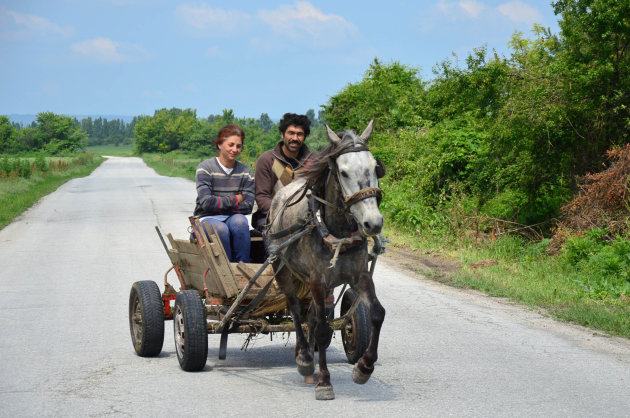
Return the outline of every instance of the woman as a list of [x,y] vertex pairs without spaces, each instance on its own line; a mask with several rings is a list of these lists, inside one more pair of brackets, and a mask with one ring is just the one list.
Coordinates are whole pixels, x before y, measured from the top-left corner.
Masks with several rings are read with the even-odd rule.
[[235,160],[241,152],[245,137],[244,131],[238,125],[227,125],[221,129],[215,142],[218,152],[218,156],[205,160],[198,165],[196,172],[197,199],[194,214],[209,231],[212,224],[217,232],[230,262],[250,262],[250,241],[249,224],[245,215],[251,213],[254,202],[255,187],[253,174],[251,168]]

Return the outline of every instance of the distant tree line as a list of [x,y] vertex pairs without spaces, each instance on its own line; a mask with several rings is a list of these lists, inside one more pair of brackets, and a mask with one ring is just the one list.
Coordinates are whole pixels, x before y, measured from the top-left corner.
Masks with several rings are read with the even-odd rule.
[[[222,114],[210,115],[205,118],[198,118],[195,109],[183,109],[174,108],[156,110],[153,116],[142,116],[137,119],[134,129],[136,149],[137,153],[154,152],[165,152],[180,150],[201,156],[215,155],[216,150],[213,142],[222,126],[230,124],[237,124],[242,127],[246,135],[244,150],[245,157],[250,160],[255,158],[263,152],[274,147],[280,138],[277,124],[266,113],[262,113],[258,119],[236,117],[231,109],[223,110]],[[308,140],[311,147],[321,147],[326,141],[324,129],[319,120],[315,116],[314,110],[309,109],[306,113],[311,121],[311,135]]]
[[133,144],[134,128],[139,117],[134,117],[130,123],[126,123],[123,119],[114,119],[110,120],[100,117],[94,119],[87,117],[80,121],[81,128],[88,136],[88,146],[99,145],[107,145],[112,144],[117,146],[123,144]]
[[128,123],[121,119],[108,120],[100,117],[93,119],[91,117],[85,118],[80,121],[73,117],[56,114],[52,112],[40,112],[32,123],[26,126],[10,121],[8,117],[0,115],[0,154],[10,154],[34,152],[42,152],[50,154],[57,154],[82,150],[87,146],[112,144],[116,145],[133,143],[133,132],[137,117]]

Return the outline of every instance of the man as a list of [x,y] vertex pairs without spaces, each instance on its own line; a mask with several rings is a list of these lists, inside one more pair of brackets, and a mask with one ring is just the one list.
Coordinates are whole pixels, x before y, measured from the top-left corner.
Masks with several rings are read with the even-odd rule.
[[296,172],[306,164],[312,154],[304,142],[310,133],[310,121],[307,116],[290,113],[285,113],[280,121],[279,128],[282,140],[271,150],[264,152],[259,158],[256,164],[255,175],[255,199],[257,206],[257,210],[252,216],[252,226],[257,230],[262,232],[266,223],[267,215],[271,205],[272,198],[279,189],[294,181]]

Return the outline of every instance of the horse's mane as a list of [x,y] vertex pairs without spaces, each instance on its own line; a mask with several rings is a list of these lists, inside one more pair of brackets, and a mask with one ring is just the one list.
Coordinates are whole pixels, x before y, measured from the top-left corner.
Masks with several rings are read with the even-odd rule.
[[300,170],[299,176],[306,179],[308,184],[312,186],[321,186],[325,180],[329,167],[329,160],[334,159],[345,150],[353,147],[360,143],[356,134],[351,130],[346,130],[337,133],[337,134],[341,140],[338,144],[331,143],[324,149],[317,154],[311,161]]

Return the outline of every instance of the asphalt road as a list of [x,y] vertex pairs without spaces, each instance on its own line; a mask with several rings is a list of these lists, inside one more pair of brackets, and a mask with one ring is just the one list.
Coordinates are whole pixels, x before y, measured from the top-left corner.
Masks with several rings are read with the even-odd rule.
[[264,336],[254,340],[246,351],[241,351],[245,336],[231,335],[226,360],[218,360],[219,336],[209,336],[209,356],[206,368],[197,374],[180,371],[174,349],[171,322],[167,322],[164,350],[158,358],[137,358],[130,342],[127,311],[130,286],[134,281],[150,279],[160,283],[170,263],[155,232],[155,225],[179,238],[186,238],[187,218],[194,208],[195,188],[191,181],[158,176],[137,158],[110,158],[89,177],[72,180],[45,198],[0,233],[0,324],[0,416],[246,416],[630,416],[630,342],[555,322],[536,313],[476,293],[448,288],[402,270],[385,257],[379,259],[375,275],[378,294],[387,311],[373,379],[363,386],[353,384],[339,335],[335,335],[328,353],[336,400],[315,402],[313,389],[297,372],[293,359],[294,337],[285,335]]

